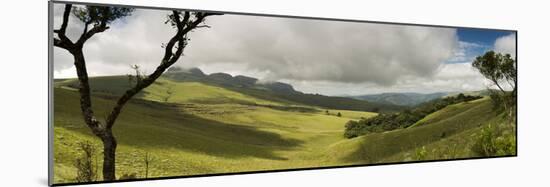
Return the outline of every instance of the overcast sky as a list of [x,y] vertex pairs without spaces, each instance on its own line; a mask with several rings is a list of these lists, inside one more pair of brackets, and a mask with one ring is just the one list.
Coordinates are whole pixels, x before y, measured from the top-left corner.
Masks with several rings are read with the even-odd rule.
[[[234,75],[244,75],[258,78],[264,81],[278,81],[292,84],[299,91],[329,95],[356,95],[386,92],[413,92],[468,91],[484,89],[488,84],[471,66],[472,59],[488,50],[494,50],[515,55],[515,35],[510,32],[470,29],[459,29],[364,23],[234,15],[208,17],[206,23],[212,27],[200,29],[190,34],[191,40],[182,57],[175,65],[187,68],[198,67],[206,73],[224,72]],[[138,9],[129,17],[114,22],[109,30],[96,35],[85,44],[84,51],[90,76],[115,75],[132,73],[131,64],[138,64],[149,74],[159,65],[164,49],[160,46],[173,36],[175,29],[163,23],[169,11]],[[61,48],[54,48],[54,78],[76,77],[72,56]],[[76,40],[84,27],[75,17],[71,16],[68,31],[69,38]],[[57,3],[54,7],[54,28],[59,28],[64,5]]]

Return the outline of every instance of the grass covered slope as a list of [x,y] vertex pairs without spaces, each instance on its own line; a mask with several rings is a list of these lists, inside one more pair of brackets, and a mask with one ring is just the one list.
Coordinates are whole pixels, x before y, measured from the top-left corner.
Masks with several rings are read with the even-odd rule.
[[[185,81],[181,82],[161,78],[130,101],[124,108],[113,128],[114,134],[118,142],[116,165],[116,177],[134,173],[139,178],[145,178],[145,166],[144,157],[147,152],[153,159],[149,166],[149,177],[162,177],[282,169],[301,168],[387,162],[468,157],[479,155],[471,151],[473,137],[478,135],[489,123],[498,123],[500,119],[499,115],[493,111],[489,98],[450,105],[427,116],[408,128],[369,134],[352,139],[347,139],[342,135],[347,121],[374,117],[376,113],[358,111],[330,109],[291,102],[282,98],[272,99],[261,92],[252,93],[236,89],[232,89],[199,82]],[[79,108],[79,95],[75,86],[75,80],[56,80],[54,91],[54,183],[75,182],[76,173],[75,160],[83,154],[78,144],[82,142],[91,142],[96,148],[97,165],[102,166],[102,145],[99,139],[91,134],[90,130],[84,123]],[[128,81],[122,76],[91,78],[93,94],[92,101],[96,117],[102,122],[124,90],[119,88],[129,86]],[[101,167],[97,171],[101,177]],[[420,158],[418,152],[423,152]]]
[[[149,177],[159,177],[264,170],[341,165],[341,162],[331,160],[331,155],[322,154],[330,144],[344,139],[341,135],[345,122],[351,119],[374,116],[374,113],[339,110],[330,110],[330,112],[340,112],[343,116],[327,115],[323,109],[301,111],[295,110],[294,105],[269,101],[252,97],[228,90],[198,83],[183,82],[179,83],[162,80],[157,84],[150,87],[138,98],[131,100],[125,107],[113,129],[118,142],[116,166],[118,176],[134,173],[140,178],[144,178],[145,168],[143,160],[145,153],[149,153],[154,159],[150,165]],[[96,154],[98,165],[102,164],[100,140],[92,134],[83,121],[80,113],[78,92],[67,87],[68,81],[61,81],[54,90],[54,181],[58,183],[73,182],[76,175],[75,160],[82,153],[77,143],[91,141],[97,149]],[[95,92],[92,99],[94,111],[100,121],[107,114],[117,99],[117,91],[105,91]],[[164,91],[168,88],[173,89],[172,95]],[[167,102],[162,102],[168,94]],[[98,86],[92,89],[101,90]],[[116,82],[109,82],[115,86]]]
[[[253,83],[251,85],[245,86],[234,82],[229,74],[225,74],[228,80],[221,78],[214,79],[206,76],[194,76],[191,78],[182,78],[177,76],[188,76],[190,75],[182,72],[174,73],[167,73],[153,84],[136,95],[135,98],[139,98],[167,102],[186,102],[205,103],[203,102],[218,103],[237,102],[243,104],[278,105],[287,105],[310,106],[321,108],[326,108],[346,110],[392,112],[404,109],[401,106],[382,104],[349,98],[327,96],[316,94],[307,94],[296,91],[289,85],[291,91],[281,91]],[[97,95],[119,96],[132,86],[128,76],[104,76],[100,77],[93,77],[89,79],[92,92]],[[58,87],[77,89],[79,84],[76,79],[57,80],[55,84]],[[172,93],[183,93],[176,96],[172,97]],[[206,95],[200,95],[206,93]]]
[[460,94],[455,97],[448,97],[434,100],[420,105],[409,110],[406,110],[402,112],[389,114],[381,114],[369,119],[363,119],[356,121],[349,121],[346,125],[346,129],[343,135],[348,138],[352,138],[371,133],[376,133],[390,131],[398,129],[407,128],[413,125],[427,116],[444,108],[447,106],[459,103],[473,101],[483,97],[471,96],[467,96]]
[[335,155],[335,159],[358,164],[395,162],[430,159],[440,159],[474,157],[479,155],[473,152],[471,148],[476,139],[476,134],[480,132],[482,127],[502,121],[502,116],[493,111],[490,99],[486,97],[478,100],[451,105],[429,115],[417,123],[414,128],[409,128],[370,134],[347,140],[343,140],[331,146],[330,153]]
[[[248,104],[281,105],[286,103],[269,101],[264,99],[260,99],[220,87],[212,86],[197,82],[177,82],[162,78],[160,78],[151,85],[137,94],[135,98],[163,102],[174,102],[213,103],[239,103]],[[107,96],[121,96],[128,89],[132,86],[128,80],[128,78],[123,76],[107,76],[103,77],[94,77],[89,79],[91,90],[94,95]],[[67,80],[61,81],[55,83],[55,87],[66,88],[70,88],[74,89],[78,88],[79,82],[75,79],[71,79]]]

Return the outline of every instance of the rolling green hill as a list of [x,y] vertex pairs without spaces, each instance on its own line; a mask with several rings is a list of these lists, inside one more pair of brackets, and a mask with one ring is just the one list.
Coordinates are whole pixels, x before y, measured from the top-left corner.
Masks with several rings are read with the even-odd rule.
[[[485,126],[500,119],[491,109],[491,104],[488,98],[448,106],[441,110],[429,115],[410,128],[370,134],[352,139],[347,139],[342,136],[346,121],[374,117],[376,113],[350,110],[330,109],[282,97],[271,98],[273,91],[229,86],[223,86],[201,81],[176,81],[168,77],[164,77],[138,95],[126,105],[113,129],[119,145],[117,151],[117,176],[134,173],[140,178],[144,177],[144,167],[143,157],[147,153],[154,157],[149,170],[149,177],[159,177],[251,171],[345,165],[363,163],[393,162],[435,158],[442,158],[451,151],[458,152],[453,158],[476,155],[469,150],[475,135]],[[58,183],[73,182],[76,174],[75,159],[82,154],[77,143],[91,141],[97,149],[101,148],[101,141],[94,136],[83,122],[79,108],[79,96],[76,89],[78,85],[74,79],[55,80],[54,98],[54,181]],[[102,120],[125,89],[130,86],[126,76],[110,76],[91,78],[93,108],[97,117]],[[419,158],[414,156],[419,148],[442,151],[433,157]],[[97,163],[101,165],[101,150],[96,150]],[[458,147],[448,147],[457,141],[467,141]]]
[[[290,105],[293,103],[282,101],[272,101],[251,97],[241,93],[232,91],[222,87],[212,86],[197,82],[175,82],[165,78],[161,78],[152,85],[136,95],[136,98],[147,100],[163,102],[186,102],[201,103],[205,102],[216,103],[235,103],[250,104],[281,105]],[[103,77],[96,77],[90,78],[90,86],[93,94],[99,96],[114,97],[122,95],[125,91],[131,87],[131,85],[126,76],[107,76]],[[79,82],[75,79],[71,79],[55,83],[55,87],[77,89]]]
[[200,69],[196,68],[189,69],[173,68],[164,75],[167,79],[173,80],[177,82],[199,82],[210,85],[221,87],[251,96],[268,100],[287,102],[333,109],[366,111],[375,112],[395,112],[404,109],[404,107],[389,103],[383,103],[371,102],[352,98],[328,96],[317,94],[310,94],[297,91],[289,84],[279,82],[263,83],[259,83],[256,78],[239,75],[233,76],[223,73],[215,73],[208,75],[204,74]]
[[[221,88],[198,83],[161,80],[127,105],[123,110],[113,130],[119,142],[117,153],[117,176],[136,172],[139,177],[144,177],[143,155],[149,152],[155,159],[151,165],[149,177],[172,176],[262,170],[339,165],[339,163],[328,161],[331,155],[320,155],[330,143],[344,139],[341,135],[344,123],[351,119],[367,118],[376,114],[367,112],[340,110],[328,110],[332,113],[341,113],[342,117],[326,114],[324,110],[315,107],[263,100]],[[97,148],[101,147],[99,139],[92,135],[83,122],[78,106],[78,92],[69,86],[70,80],[57,83],[54,92],[54,158],[55,182],[74,182],[76,171],[73,165],[74,161],[81,152],[78,148],[78,142],[91,141]],[[115,102],[117,90],[110,90],[97,86],[92,89],[96,91],[92,99],[95,112],[99,118],[108,112]],[[103,77],[102,82],[121,87],[123,83]],[[166,94],[162,91],[168,87],[175,92],[164,102]],[[316,110],[294,110],[298,107]],[[97,154],[98,161],[101,166],[101,157]]]
[[[453,159],[458,158],[481,157],[471,149],[482,128],[492,124],[501,125],[505,124],[502,114],[498,114],[493,111],[490,99],[486,96],[485,98],[473,101],[460,103],[448,106],[441,110],[431,114],[421,120],[413,127],[365,135],[354,139],[344,140],[332,145],[329,154],[335,154],[334,158],[358,164],[371,163],[382,163],[421,160]],[[513,131],[513,127],[509,125],[507,131]],[[423,152],[422,156],[418,156],[418,151]]]
[[[212,99],[221,99],[215,102],[226,102],[230,99],[237,99],[236,102],[242,102],[262,104],[305,105],[331,109],[364,111],[369,112],[395,112],[404,109],[403,107],[391,104],[384,104],[343,97],[335,97],[316,94],[308,94],[297,91],[290,85],[278,82],[258,84],[255,78],[243,76],[233,76],[223,73],[215,73],[208,75],[204,74],[200,69],[195,68],[187,70],[174,69],[169,70],[165,75],[152,86],[139,93],[136,97],[141,98],[159,100],[164,100],[172,93],[182,91],[186,91],[186,96],[194,93],[193,85],[207,86],[204,89],[217,89],[220,91],[209,98],[201,98],[205,102],[214,102]],[[132,86],[127,76],[106,76],[102,77],[94,77],[90,79],[91,90],[96,94],[113,95],[122,95],[124,91]],[[75,79],[67,79],[69,80],[56,81],[55,85],[69,88],[78,88],[78,81]],[[187,84],[185,88],[181,88],[181,90],[171,90],[175,84]],[[243,98],[257,98],[254,102]],[[232,91],[233,95],[227,96],[228,91]]]

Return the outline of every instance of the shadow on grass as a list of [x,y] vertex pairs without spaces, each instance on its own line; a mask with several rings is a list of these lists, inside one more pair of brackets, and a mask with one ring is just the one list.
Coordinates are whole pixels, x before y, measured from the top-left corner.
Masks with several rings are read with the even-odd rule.
[[[221,122],[181,113],[174,105],[153,102],[134,99],[124,108],[113,129],[119,145],[125,145],[147,149],[155,149],[178,150],[226,158],[241,158],[252,157],[276,160],[288,160],[275,152],[279,151],[293,149],[304,143],[300,140],[283,137],[279,134],[263,130],[256,127]],[[64,99],[55,99],[54,108],[56,121],[63,121],[63,123],[55,123],[56,127],[63,127],[69,130],[78,132],[82,135],[93,136],[83,122],[79,109],[77,92],[57,91],[55,97]],[[107,112],[115,101],[105,97],[99,98],[94,98],[96,114],[103,114]]]
[[[297,147],[303,143],[301,140],[287,138],[275,133],[262,130],[256,127],[247,126],[236,124],[220,122],[191,115],[181,115],[181,114],[170,119],[165,119],[159,118],[158,122],[145,125],[141,127],[135,127],[130,131],[126,132],[122,132],[117,129],[130,129],[132,125],[121,122],[115,131],[119,137],[120,143],[135,146],[144,146],[154,148],[177,149],[215,156],[227,158],[252,157],[276,160],[288,160],[276,154],[275,151],[288,150]],[[149,133],[149,135],[136,142],[140,134]],[[148,128],[145,126],[155,126]]]

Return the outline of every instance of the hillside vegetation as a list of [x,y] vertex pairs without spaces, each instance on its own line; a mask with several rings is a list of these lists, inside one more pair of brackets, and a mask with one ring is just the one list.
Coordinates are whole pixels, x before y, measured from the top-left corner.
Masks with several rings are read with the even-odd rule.
[[[330,150],[335,156],[348,162],[359,163],[378,163],[397,162],[419,160],[431,160],[465,158],[487,156],[492,156],[515,155],[515,149],[510,153],[506,153],[498,155],[484,155],[477,153],[474,147],[478,140],[483,130],[492,125],[504,126],[506,133],[510,134],[514,134],[514,126],[507,123],[502,114],[498,114],[492,110],[492,105],[489,98],[478,99],[478,100],[450,105],[437,112],[430,114],[425,118],[414,128],[408,128],[368,134],[334,144]],[[515,144],[510,146],[515,148]],[[515,136],[513,140],[515,143]]]
[[[121,114],[113,130],[118,142],[116,166],[116,176],[135,174],[137,178],[145,178],[144,158],[147,153],[153,159],[149,165],[148,177],[159,177],[283,169],[317,167],[433,159],[458,158],[487,155],[475,148],[480,136],[485,133],[488,125],[502,121],[499,113],[493,111],[489,97],[449,105],[429,114],[407,128],[362,135],[348,140],[343,135],[347,121],[367,120],[376,117],[377,113],[329,108],[297,102],[280,97],[270,98],[273,91],[225,86],[199,81],[178,81],[168,78],[162,78],[130,101]],[[83,121],[79,108],[79,98],[74,79],[55,81],[54,98],[54,181],[58,183],[75,182],[76,173],[75,160],[83,154],[78,143],[91,142],[99,151],[101,147],[101,141],[93,135]],[[91,77],[93,108],[100,120],[110,110],[129,82],[125,76]],[[490,136],[513,134],[507,126],[503,131]],[[94,156],[98,165],[102,165],[100,151]],[[481,150],[497,151],[506,149],[486,149],[486,144],[480,144]],[[511,154],[505,151],[502,155]]]
[[[148,89],[137,99],[132,100],[124,109],[114,129],[119,145],[117,153],[117,176],[134,173],[139,177],[144,177],[143,156],[148,152],[154,159],[149,170],[149,177],[192,175],[211,173],[220,173],[339,165],[340,162],[329,161],[331,156],[322,154],[331,143],[342,140],[343,125],[347,120],[372,117],[375,113],[343,110],[328,110],[332,113],[342,113],[341,117],[326,114],[324,109],[309,107],[317,110],[298,111],[295,107],[307,107],[264,100],[248,96],[222,88],[209,86],[201,83],[162,81]],[[54,116],[55,182],[74,182],[76,170],[73,165],[75,158],[82,154],[77,145],[81,142],[90,141],[99,149],[101,144],[84,123],[78,108],[78,92],[66,86],[66,82],[59,82],[54,91]],[[93,98],[94,108],[99,117],[106,113],[115,102],[116,90],[112,91],[97,87]],[[160,93],[169,87],[175,92],[164,102],[165,95],[152,93]],[[111,84],[117,84],[117,81],[106,81]],[[100,155],[97,154],[99,165],[101,165]]]
[[482,97],[476,96],[467,96],[463,94],[459,94],[458,96],[452,97],[447,97],[428,102],[421,105],[410,110],[406,110],[402,112],[390,114],[381,114],[375,117],[367,119],[363,119],[356,121],[352,120],[346,123],[346,128],[344,136],[348,138],[352,138],[369,133],[389,131],[401,128],[407,128],[413,125],[428,115],[437,111],[449,105],[479,99]]
[[440,98],[447,95],[447,93],[441,92],[436,93],[423,94],[419,93],[389,93],[373,94],[367,95],[351,96],[351,98],[355,98],[357,99],[364,100],[372,102],[383,103],[395,105],[410,106],[414,106],[426,102]]
[[165,78],[178,82],[199,82],[210,85],[221,87],[249,95],[250,96],[267,100],[296,103],[307,105],[334,109],[366,111],[373,112],[396,112],[404,109],[404,107],[388,103],[382,103],[366,101],[352,98],[342,97],[328,96],[317,94],[310,94],[297,91],[289,84],[278,82],[260,83],[256,78],[239,75],[233,76],[223,73],[215,73],[208,75],[204,74],[200,69],[194,68],[187,70],[179,68],[173,68],[165,74]]
[[[165,76],[156,81],[151,87],[144,90],[137,95],[138,98],[162,101],[170,97],[172,93],[186,91],[186,94],[177,97],[186,97],[205,102],[225,102],[229,99],[237,99],[237,101],[252,104],[263,104],[272,105],[276,103],[287,105],[303,105],[342,110],[352,110],[370,112],[394,112],[402,110],[404,108],[396,105],[364,101],[350,98],[326,96],[317,94],[307,94],[296,91],[290,85],[278,82],[262,84],[256,84],[256,79],[250,77],[240,76],[233,77],[229,74],[217,73],[209,75],[205,75],[198,69],[192,69],[191,72],[167,72]],[[130,88],[131,84],[127,76],[105,76],[90,78],[90,84],[94,94],[101,94],[109,96],[115,96],[122,95],[124,91]],[[217,94],[208,95],[211,98],[197,98],[196,95],[198,86],[202,89],[218,89]],[[60,87],[77,89],[79,82],[74,79],[55,82]],[[179,87],[174,87],[175,84],[182,85],[186,85],[186,88]],[[254,102],[248,99],[254,97]]]

